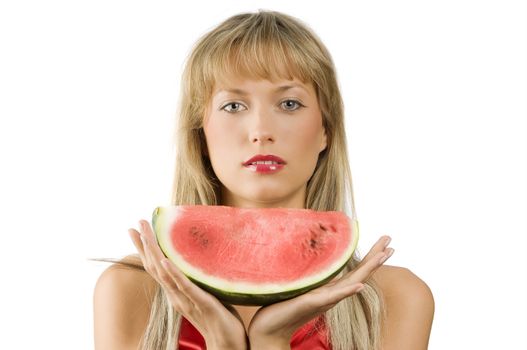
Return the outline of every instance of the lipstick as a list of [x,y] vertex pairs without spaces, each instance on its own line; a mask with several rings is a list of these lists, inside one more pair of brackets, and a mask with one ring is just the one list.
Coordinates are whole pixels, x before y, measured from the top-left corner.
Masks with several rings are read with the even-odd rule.
[[286,163],[283,159],[275,155],[256,155],[251,158],[243,163],[243,166],[251,171],[261,173],[273,173],[278,171],[282,169]]

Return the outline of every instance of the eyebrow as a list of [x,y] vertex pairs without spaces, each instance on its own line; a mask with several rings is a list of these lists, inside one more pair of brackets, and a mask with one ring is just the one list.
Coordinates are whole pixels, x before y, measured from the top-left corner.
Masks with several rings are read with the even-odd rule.
[[[293,84],[291,85],[286,85],[280,86],[274,90],[276,91],[274,92],[280,92],[284,91],[297,87],[302,89],[306,91],[307,93],[307,89],[303,86],[299,84]],[[246,95],[250,94],[246,91],[241,89],[236,88],[233,88],[229,89],[221,89],[217,92],[229,92],[246,96]]]

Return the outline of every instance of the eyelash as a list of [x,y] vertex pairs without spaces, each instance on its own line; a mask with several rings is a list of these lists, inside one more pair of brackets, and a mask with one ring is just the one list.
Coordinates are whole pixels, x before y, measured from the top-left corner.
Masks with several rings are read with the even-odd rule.
[[[282,104],[285,102],[289,102],[290,101],[295,102],[298,106],[299,107],[293,110],[286,110],[286,112],[293,112],[305,107],[300,101],[293,99],[287,99],[279,103]],[[235,102],[229,102],[219,109],[231,114],[237,113],[235,112],[225,110],[225,106],[226,107],[233,104],[241,105],[241,103]]]

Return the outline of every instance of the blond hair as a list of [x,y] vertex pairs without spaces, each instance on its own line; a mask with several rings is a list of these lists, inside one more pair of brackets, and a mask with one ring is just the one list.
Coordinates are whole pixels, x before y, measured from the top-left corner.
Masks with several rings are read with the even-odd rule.
[[[323,211],[335,210],[342,211],[356,220],[351,173],[347,153],[343,104],[331,55],[318,37],[306,24],[291,16],[275,11],[260,10],[255,13],[241,13],[228,18],[198,40],[188,56],[182,76],[177,125],[174,135],[176,154],[171,205],[221,205],[220,184],[206,155],[206,145],[203,130],[203,120],[216,83],[228,81],[229,75],[251,79],[298,79],[305,83],[311,83],[315,88],[327,137],[327,148],[321,152],[314,172],[307,184],[305,208]],[[381,327],[384,317],[384,306],[380,288],[370,278],[361,292],[344,299],[324,314],[328,332],[328,341],[334,350],[366,350],[379,349],[381,342]],[[177,350],[177,337],[181,323],[181,315],[175,312],[162,288],[157,286],[147,327],[141,343],[141,350]],[[356,252],[339,276],[355,268],[360,263]]]

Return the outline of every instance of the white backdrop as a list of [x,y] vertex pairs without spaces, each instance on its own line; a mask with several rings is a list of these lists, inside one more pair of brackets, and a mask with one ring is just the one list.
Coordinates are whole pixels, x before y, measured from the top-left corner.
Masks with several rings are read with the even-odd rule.
[[93,349],[92,299],[94,283],[106,265],[85,260],[91,257],[119,257],[136,252],[126,231],[141,219],[149,219],[154,207],[169,204],[172,169],[172,136],[182,63],[197,38],[231,15],[260,8],[282,11],[305,21],[318,34],[333,55],[344,99],[357,212],[361,230],[360,252],[365,252],[382,233],[391,235],[395,254],[387,264],[407,267],[424,280],[433,291],[437,305],[429,349],[526,349],[527,310],[526,237],[527,192],[526,101],[526,5],[524,1],[367,1],[314,3],[275,1],[193,1],[186,3],[173,1],[7,1],[0,3],[0,193],[3,243],[0,258],[3,279],[0,302],[0,349]]

